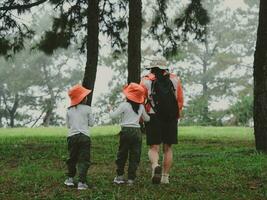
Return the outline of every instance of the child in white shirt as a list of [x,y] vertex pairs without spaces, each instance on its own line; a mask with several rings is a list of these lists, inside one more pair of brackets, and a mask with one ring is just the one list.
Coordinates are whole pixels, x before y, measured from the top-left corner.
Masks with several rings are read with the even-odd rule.
[[117,155],[116,163],[117,167],[117,175],[114,180],[114,183],[120,184],[125,183],[124,176],[124,167],[129,155],[128,179],[127,184],[133,184],[136,177],[136,171],[138,167],[140,161],[142,142],[142,135],[139,122],[141,117],[144,121],[148,121],[151,119],[146,112],[143,105],[144,99],[144,88],[140,85],[135,83],[131,83],[123,88],[123,92],[126,97],[126,102],[121,103],[117,109],[114,112],[110,113],[110,117],[113,118],[120,116],[122,117],[121,124],[120,122],[121,127],[120,136],[119,147]]

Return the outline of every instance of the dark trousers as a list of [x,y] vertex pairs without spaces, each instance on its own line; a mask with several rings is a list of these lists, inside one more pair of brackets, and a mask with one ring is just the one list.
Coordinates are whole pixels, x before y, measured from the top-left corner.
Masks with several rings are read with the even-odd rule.
[[79,176],[79,182],[86,182],[86,177],[88,169],[90,165],[90,150],[91,142],[90,137],[87,136],[81,133],[74,135],[67,138],[68,148],[69,154],[69,158],[67,161],[68,171],[67,176],[70,177],[74,177],[76,173],[76,165],[77,165]]
[[129,156],[128,175],[128,179],[134,180],[136,177],[136,171],[139,165],[140,161],[141,154],[142,140],[142,135],[140,129],[141,128],[126,127],[122,127],[120,134],[119,148],[118,150],[116,162],[117,166],[117,175],[123,175],[124,173],[124,168],[128,158]]

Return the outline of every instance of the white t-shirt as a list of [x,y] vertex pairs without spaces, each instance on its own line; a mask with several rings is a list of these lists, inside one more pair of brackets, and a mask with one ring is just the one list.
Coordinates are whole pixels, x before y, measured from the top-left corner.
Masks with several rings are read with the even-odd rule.
[[68,129],[69,127],[68,137],[77,134],[82,133],[88,136],[90,136],[89,127],[87,126],[93,126],[94,122],[94,116],[93,118],[91,107],[87,105],[81,104],[77,104],[79,105],[68,108],[66,118],[66,122]]
[[124,102],[119,105],[119,106],[114,112],[110,113],[110,117],[113,118],[120,116],[122,117],[120,125],[123,127],[140,127],[140,126],[139,122],[141,117],[142,117],[144,121],[149,121],[150,119],[149,115],[147,114],[143,105],[141,104],[140,104],[138,112],[138,114],[134,112],[130,103],[126,102]]

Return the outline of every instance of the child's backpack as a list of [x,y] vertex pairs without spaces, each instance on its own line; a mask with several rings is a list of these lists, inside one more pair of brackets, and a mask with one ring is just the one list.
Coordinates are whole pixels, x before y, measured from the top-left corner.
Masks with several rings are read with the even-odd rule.
[[151,96],[153,100],[154,104],[152,107],[155,112],[159,117],[161,120],[166,121],[170,121],[178,118],[179,116],[177,100],[175,94],[175,89],[172,82],[169,77],[169,75],[165,75],[160,79],[153,80],[151,86]]

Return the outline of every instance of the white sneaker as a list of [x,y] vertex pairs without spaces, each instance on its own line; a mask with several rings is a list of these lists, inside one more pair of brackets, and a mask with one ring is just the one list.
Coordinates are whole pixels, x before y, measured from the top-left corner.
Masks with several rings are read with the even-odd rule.
[[79,182],[78,184],[78,188],[76,189],[80,190],[84,190],[88,189],[88,185],[85,183]]
[[161,183],[164,184],[169,184],[169,175],[162,175],[161,179]]
[[70,178],[67,178],[64,182],[65,185],[70,186],[74,186],[74,181],[72,177],[68,177]]
[[124,184],[125,182],[124,178],[121,174],[121,176],[116,176],[113,181],[114,183],[119,184]]

